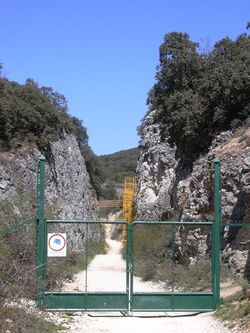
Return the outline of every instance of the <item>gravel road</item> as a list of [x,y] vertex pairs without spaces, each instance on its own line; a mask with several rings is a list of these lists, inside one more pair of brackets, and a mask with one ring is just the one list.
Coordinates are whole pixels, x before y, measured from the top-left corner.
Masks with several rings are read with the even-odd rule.
[[[132,333],[138,330],[143,333],[153,332],[160,333],[229,333],[232,332],[226,328],[209,313],[198,314],[196,313],[178,313],[174,312],[164,313],[134,313],[133,316],[127,317],[119,313],[99,313],[94,312],[90,313],[75,313],[72,317],[67,333],[95,333],[99,332],[112,333]],[[85,271],[76,274],[73,283],[65,283],[63,290],[67,291],[84,290],[87,282],[88,291],[126,291],[126,269],[125,262],[122,258],[121,253],[122,244],[118,241],[110,239],[111,230],[107,226],[106,235],[106,242],[108,246],[107,254],[103,255],[97,255],[88,266],[87,280]],[[153,292],[162,290],[162,286],[158,284],[143,281],[136,276],[134,282],[135,291]]]
[[[107,253],[105,254],[96,255],[88,266],[87,272],[83,271],[75,275],[72,282],[65,283],[61,289],[63,291],[85,291],[86,285],[88,292],[126,292],[126,263],[121,254],[122,246],[122,242],[111,239],[112,228],[112,224],[107,224],[105,232],[106,233],[106,237],[105,241],[107,246]],[[150,282],[151,281],[142,281],[142,279],[138,277],[133,277],[133,290],[136,292],[157,292],[166,290],[163,284]]]
[[109,313],[92,313],[90,314],[87,313],[75,315],[67,333],[71,333],[75,332],[80,333],[97,333],[101,332],[110,333],[132,333],[136,332],[149,333],[222,333],[229,333],[230,331],[222,326],[220,323],[213,318],[211,313],[203,314],[172,313],[160,313],[154,314],[150,313],[137,314],[133,317],[124,317],[116,313],[113,314]]

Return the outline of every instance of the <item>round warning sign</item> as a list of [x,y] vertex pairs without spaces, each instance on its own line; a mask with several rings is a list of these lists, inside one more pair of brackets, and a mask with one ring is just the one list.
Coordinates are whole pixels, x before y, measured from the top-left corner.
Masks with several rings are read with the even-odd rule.
[[48,256],[54,256],[52,257],[58,256],[63,257],[61,256],[66,256],[66,233],[49,233],[48,236]]

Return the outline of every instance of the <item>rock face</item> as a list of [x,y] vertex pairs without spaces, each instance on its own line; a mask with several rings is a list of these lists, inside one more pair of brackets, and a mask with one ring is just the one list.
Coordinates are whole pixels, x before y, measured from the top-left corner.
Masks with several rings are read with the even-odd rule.
[[[50,147],[46,152],[46,215],[49,217],[63,219],[96,219],[97,215],[96,206],[96,196],[90,183],[90,179],[86,169],[85,162],[76,140],[74,136],[65,134],[64,138],[57,142],[51,143]],[[0,153],[0,203],[8,202],[12,204],[16,214],[20,216],[29,216],[36,211],[36,203],[37,166],[40,153],[36,147],[30,153],[18,152],[17,154],[9,153]]]
[[171,211],[171,194],[170,190],[175,178],[175,170],[178,163],[175,159],[175,147],[171,147],[167,142],[161,142],[161,128],[155,121],[154,112],[152,112],[145,117],[141,127],[141,134],[142,136],[139,148],[140,148],[139,160],[137,169],[138,181],[138,188],[136,200],[136,219],[141,220],[161,220],[165,214]]
[[[224,222],[250,222],[250,128],[243,128],[233,133],[229,131],[222,133],[215,138],[207,154],[194,161],[176,158],[176,148],[170,146],[168,142],[161,139],[161,127],[155,122],[154,112],[150,112],[145,118],[141,126],[140,154],[137,171],[138,179],[138,193],[136,201],[137,220],[164,220],[173,219],[181,221],[213,221],[213,161],[216,156],[220,158],[221,162],[222,218]],[[246,265],[249,249],[249,233],[243,250],[242,241],[237,228],[227,227],[224,233],[224,239],[226,243],[225,254],[226,261],[236,265],[238,261],[240,267],[236,267],[235,271],[242,273]],[[184,255],[193,232],[199,233],[199,245],[195,246],[197,252],[200,245],[199,253],[209,248],[206,240],[211,238],[201,231],[190,230],[190,232],[177,233],[177,244],[180,252]],[[236,250],[241,246],[241,261],[235,258],[240,256]],[[250,228],[244,228],[245,232]]]

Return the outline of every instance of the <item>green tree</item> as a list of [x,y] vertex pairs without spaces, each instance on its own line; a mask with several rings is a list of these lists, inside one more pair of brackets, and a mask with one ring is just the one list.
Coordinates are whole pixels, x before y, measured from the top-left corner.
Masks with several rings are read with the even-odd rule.
[[67,101],[65,97],[49,87],[39,87],[38,83],[31,79],[27,79],[24,85],[12,82],[3,77],[0,77],[0,149],[5,149],[16,148],[20,145],[30,143],[34,143],[43,151],[50,141],[54,141],[61,137],[66,133],[73,133],[80,144],[87,145],[88,139],[87,131],[80,120],[68,114],[68,110]]
[[159,53],[160,63],[157,68],[156,77],[156,83],[149,94],[148,103],[151,109],[158,108],[160,103],[164,107],[164,102],[171,93],[182,90],[191,89],[195,89],[202,72],[202,59],[197,51],[198,43],[195,43],[190,40],[188,34],[184,33],[172,32],[164,36],[164,43],[160,45]]
[[164,135],[170,137],[170,141],[178,145],[181,150],[185,151],[186,147],[190,147],[190,143],[195,142],[196,136],[195,129],[199,122],[199,117],[202,107],[197,95],[196,91],[198,87],[199,81],[203,74],[203,57],[198,53],[197,49],[199,45],[191,41],[187,33],[172,32],[164,36],[164,42],[160,47],[160,63],[157,69],[156,78],[156,82],[149,94],[147,102],[150,110],[156,109],[158,111],[159,121],[167,125]]
[[156,74],[156,82],[149,93],[148,99],[149,111],[156,110],[156,120],[161,124],[163,139],[167,138],[169,142],[176,145],[178,154],[195,158],[200,152],[206,150],[214,136],[221,131],[231,128],[236,124],[244,122],[249,115],[250,109],[250,37],[246,34],[240,35],[235,41],[225,38],[216,43],[213,50],[200,55],[197,50],[198,44],[191,41],[187,34],[174,32],[164,36],[164,42],[160,47],[160,62]]
[[216,43],[214,48],[208,56],[206,60],[206,69],[205,74],[200,82],[199,91],[200,96],[206,101],[207,106],[206,123],[212,128],[214,133],[229,128],[232,122],[236,120],[243,122],[249,114],[250,102],[250,97],[249,93],[250,89],[250,37],[246,35],[242,35],[237,38],[235,42],[228,38],[223,39]]

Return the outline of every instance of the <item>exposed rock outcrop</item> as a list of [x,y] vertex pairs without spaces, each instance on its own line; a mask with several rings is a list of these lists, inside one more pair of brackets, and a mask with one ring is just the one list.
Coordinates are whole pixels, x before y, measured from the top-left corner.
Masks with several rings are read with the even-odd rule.
[[[141,134],[140,153],[137,171],[138,177],[138,194],[136,200],[137,215],[136,220],[166,220],[171,218],[181,221],[213,221],[213,161],[216,156],[221,160],[222,215],[223,221],[232,222],[250,222],[250,129],[245,127],[235,132],[229,131],[222,133],[215,138],[207,154],[194,161],[176,158],[176,147],[171,147],[167,140],[162,142],[160,125],[155,122],[154,112],[150,112],[145,118],[141,126]],[[224,252],[224,258],[235,266],[235,271],[243,274],[249,254],[249,234],[246,240],[242,241],[239,232],[239,228],[227,227],[224,233],[224,239],[227,245]],[[211,241],[206,232],[190,228],[190,232],[179,230],[176,236],[180,255],[193,257],[193,253],[188,253],[187,249],[190,244],[190,238],[194,233],[199,234],[196,244],[192,242],[193,250],[205,253],[212,247],[207,244]],[[241,247],[241,260],[236,259],[240,254],[236,251]],[[246,234],[248,229],[244,228]],[[239,262],[238,267],[235,262]]]
[[[73,135],[65,135],[63,139],[52,143],[46,153],[46,208],[48,217],[55,217],[63,219],[96,219],[97,215],[96,206],[96,195],[91,185],[89,176],[87,172],[84,159],[80,151],[77,141]],[[14,153],[1,152],[0,157],[0,200],[2,204],[7,201],[11,203],[16,214],[20,216],[24,215],[28,216],[35,211],[36,201],[37,167],[39,157],[41,154],[37,148],[34,148],[28,152],[21,151]]]
[[155,121],[154,112],[151,112],[145,117],[140,129],[142,137],[140,144],[140,149],[139,160],[137,169],[138,179],[138,188],[136,200],[136,219],[141,220],[159,220],[163,219],[164,214],[170,212],[172,208],[171,198],[171,194],[170,190],[175,178],[175,170],[178,163],[175,158],[175,147],[171,147],[168,142],[162,142],[161,137],[161,127]]

